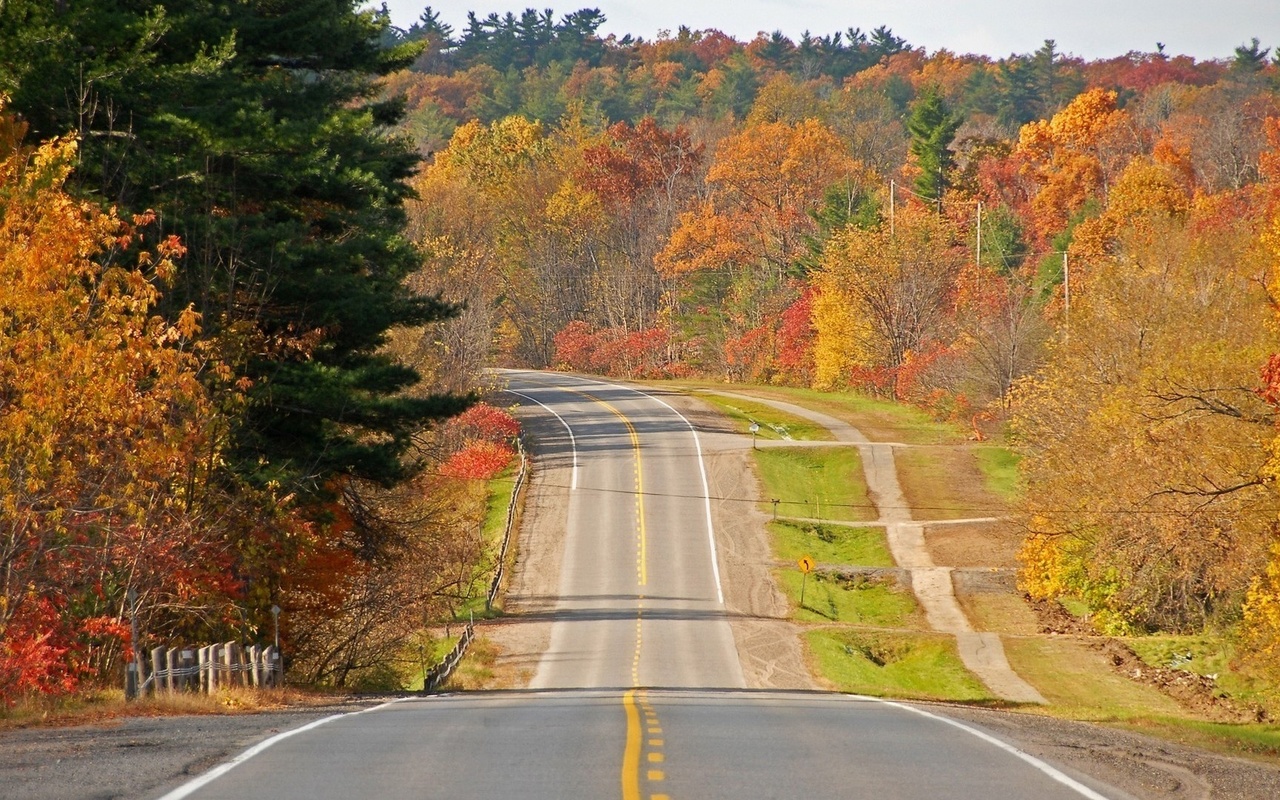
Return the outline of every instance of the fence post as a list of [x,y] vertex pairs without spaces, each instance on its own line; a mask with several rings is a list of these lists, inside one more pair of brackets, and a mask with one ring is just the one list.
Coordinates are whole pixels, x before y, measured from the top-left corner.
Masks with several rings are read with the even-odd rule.
[[167,675],[165,683],[166,692],[171,695],[176,692],[179,678],[177,673],[179,650],[176,648],[169,648],[166,653],[166,667]]
[[163,646],[152,648],[151,655],[152,673],[151,692],[154,697],[160,695],[160,684],[164,674],[166,662],[165,661],[166,648]]
[[185,692],[191,691],[193,677],[199,677],[192,675],[193,669],[195,665],[195,650],[188,648],[183,648],[180,653],[180,662],[182,670],[182,677],[179,685],[181,690]]
[[227,688],[229,688],[234,685],[234,654],[233,649],[235,645],[232,641],[222,645],[222,666],[224,671],[223,680],[219,683],[225,683]]

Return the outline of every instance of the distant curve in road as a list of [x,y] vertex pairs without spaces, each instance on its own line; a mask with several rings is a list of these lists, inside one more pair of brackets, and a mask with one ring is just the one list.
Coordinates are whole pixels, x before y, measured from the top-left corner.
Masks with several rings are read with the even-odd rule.
[[721,596],[699,439],[685,418],[663,400],[632,387],[556,373],[509,371],[504,374],[534,442],[539,471],[568,495],[568,526],[551,640],[527,691],[473,693],[405,699],[356,714],[336,716],[264,742],[235,762],[166,794],[163,800],[227,798],[481,798],[671,800],[750,800],[754,798],[1034,798],[1038,800],[1120,800],[1129,796],[1079,773],[1045,763],[987,732],[923,707],[830,693],[747,691]]

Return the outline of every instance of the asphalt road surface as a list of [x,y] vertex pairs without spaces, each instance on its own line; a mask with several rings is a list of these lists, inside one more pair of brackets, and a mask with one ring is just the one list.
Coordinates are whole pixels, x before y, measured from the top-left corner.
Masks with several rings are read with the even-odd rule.
[[279,734],[164,798],[472,798],[701,800],[771,798],[1064,799],[1129,797],[1080,773],[1040,761],[977,727],[920,707],[835,694],[747,691],[725,614],[700,441],[688,421],[660,399],[631,388],[558,374],[511,372],[508,387],[544,437],[537,445],[538,469],[554,472],[569,495],[568,532],[550,645],[527,691],[482,693],[400,700],[362,712],[331,717]]

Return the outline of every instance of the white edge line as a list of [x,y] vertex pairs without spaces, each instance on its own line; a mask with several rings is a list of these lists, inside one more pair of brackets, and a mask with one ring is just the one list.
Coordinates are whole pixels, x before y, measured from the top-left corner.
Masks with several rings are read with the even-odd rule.
[[182,800],[232,769],[280,742],[295,735],[302,733],[339,719],[379,710],[413,698],[401,698],[355,712],[340,713],[321,718],[299,727],[279,733],[249,748],[232,759],[217,766],[181,786],[162,796],[157,800]]
[[572,453],[571,491],[577,489],[578,481],[578,457],[576,447],[576,439],[571,427],[564,418],[553,409],[535,398],[522,392],[507,388],[504,392],[524,398],[536,404],[549,412],[558,419],[569,435]]
[[712,508],[709,493],[709,483],[699,437],[695,427],[683,414],[661,399],[632,387],[580,378],[581,380],[603,386],[632,392],[661,404],[682,420],[692,433],[697,453],[703,491],[707,532],[711,558],[711,563],[716,590],[718,604],[724,606],[724,597],[718,561],[718,553],[712,517]]
[[1067,775],[1049,764],[1012,745],[967,724],[905,704],[876,697],[852,694],[847,696],[870,701],[908,711],[957,728],[970,734],[1011,754],[1042,772],[1052,779],[1091,800],[1108,800],[1110,799]]

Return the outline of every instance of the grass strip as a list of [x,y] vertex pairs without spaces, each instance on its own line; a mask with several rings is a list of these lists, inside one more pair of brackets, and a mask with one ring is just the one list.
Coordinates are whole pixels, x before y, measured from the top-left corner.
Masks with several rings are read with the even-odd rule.
[[832,440],[833,436],[826,428],[801,417],[790,414],[760,402],[754,402],[738,397],[730,397],[709,393],[698,393],[698,397],[708,402],[737,423],[743,433],[749,433],[749,425],[754,422],[759,425],[758,438],[764,440]]
[[822,674],[841,691],[866,695],[967,702],[991,701],[995,699],[978,679],[962,665],[953,637],[940,634],[888,632],[825,628],[805,633],[810,652]]
[[807,555],[824,564],[843,564],[876,567],[893,567],[894,563],[882,528],[854,527],[831,524],[814,524],[795,521],[780,520],[769,523],[768,528],[771,534],[775,553],[778,558],[793,561]]
[[[810,447],[806,448],[770,448],[753,451],[767,500],[779,499],[777,510],[779,516],[808,518],[849,522],[874,520],[878,514],[869,499],[860,455],[854,447]],[[772,509],[771,503],[765,509]]]
[[[920,625],[918,607],[911,592],[899,588],[893,578],[873,575],[845,575],[824,571],[814,571],[806,580],[798,568],[778,570],[779,584],[796,608],[791,619],[802,622],[835,622],[893,628],[911,628]],[[800,602],[803,587],[804,603]]]

